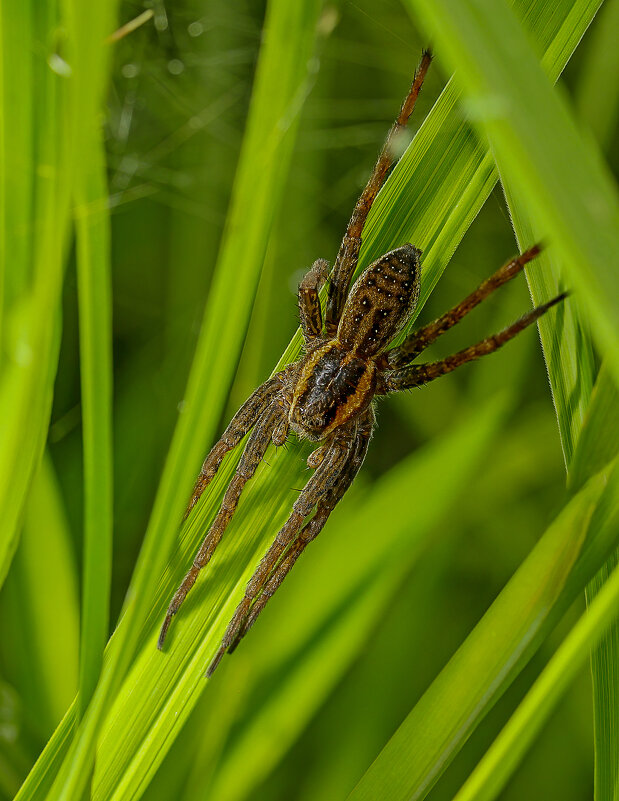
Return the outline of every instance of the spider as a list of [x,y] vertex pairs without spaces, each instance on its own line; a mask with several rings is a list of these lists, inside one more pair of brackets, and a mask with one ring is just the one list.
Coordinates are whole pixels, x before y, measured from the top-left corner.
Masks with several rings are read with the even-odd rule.
[[[349,289],[358,259],[363,228],[369,211],[393,163],[394,142],[408,122],[431,61],[431,53],[424,51],[410,88],[366,186],[358,200],[339,249],[331,276],[328,261],[318,258],[300,284],[297,298],[306,354],[263,383],[240,408],[204,462],[185,513],[185,520],[220,466],[225,455],[251,431],[235,473],[228,486],[218,512],[190,568],[171,601],[159,635],[158,646],[161,650],[171,621],[194,584],[200,571],[208,564],[233,515],[245,484],[254,474],[269,445],[283,446],[291,429],[297,436],[319,443],[306,462],[314,472],[297,499],[288,518],[250,579],[206,674],[210,678],[226,651],[234,650],[310,542],[320,533],[333,509],[351,485],[364,460],[375,423],[375,397],[426,384],[466,363],[496,350],[565,298],[566,292],[532,310],[504,330],[442,360],[430,363],[412,364],[425,349],[499,287],[513,278],[541,251],[537,244],[499,269],[464,300],[431,323],[411,333],[399,346],[388,348],[411,316],[418,301],[421,251],[409,243],[387,253],[366,268]],[[329,280],[324,324],[318,292]]]

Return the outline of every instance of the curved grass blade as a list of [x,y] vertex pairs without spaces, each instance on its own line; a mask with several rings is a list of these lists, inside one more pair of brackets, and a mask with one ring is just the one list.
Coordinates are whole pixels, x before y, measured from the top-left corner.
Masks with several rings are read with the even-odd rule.
[[[464,489],[490,444],[506,411],[505,397],[494,397],[446,436],[405,459],[338,516],[327,540],[321,541],[318,561],[309,560],[310,572],[287,587],[287,599],[266,631],[262,625],[258,649],[237,651],[230,692],[238,693],[238,673],[248,673],[242,689],[249,707],[253,698],[264,699],[236,733],[209,785],[196,778],[187,793],[191,798],[210,797],[228,801],[243,799],[270,770],[351,661],[428,538]],[[92,796],[96,799],[123,799],[134,797],[151,776],[167,749],[170,736],[197,702],[202,682],[189,669],[178,675],[173,664],[165,664],[152,648],[143,648],[119,694],[99,749]],[[189,660],[203,670],[209,646],[208,630],[220,616],[225,581],[220,578],[231,558],[225,552],[213,566],[213,575],[193,589],[199,596],[184,621],[184,630],[175,634],[180,651],[190,648]],[[408,508],[396,503],[412,486],[426,501],[412,522]],[[250,490],[258,513],[263,508],[264,482],[270,479],[273,464]],[[253,527],[246,522],[234,530],[234,545],[228,541],[228,552],[244,539],[251,540]],[[434,478],[446,463],[455,466],[441,483]],[[177,697],[185,699],[183,706],[168,703],[169,686]],[[307,587],[321,587],[308,605]],[[253,572],[250,559],[243,581]],[[387,528],[381,523],[389,516],[391,525]],[[350,543],[355,542],[355,554],[350,554]],[[278,688],[276,692],[265,692],[264,687]],[[149,742],[151,749],[139,747]],[[215,741],[213,748],[225,745]]]
[[[586,662],[591,650],[598,644],[619,613],[619,568],[615,567],[605,583],[576,624],[561,644],[499,735],[453,801],[492,801],[506,785],[517,766],[577,673]],[[615,496],[619,495],[619,487],[615,474]],[[606,787],[610,789],[614,786],[609,783]]]
[[[51,407],[51,395],[57,362],[61,292],[69,219],[69,197],[72,166],[70,155],[72,113],[65,79],[48,65],[46,58],[55,55],[41,50],[38,42],[49,42],[57,24],[55,7],[50,6],[35,14],[29,3],[3,8],[1,22],[2,56],[5,61],[4,84],[18,78],[15,119],[32,124],[24,136],[24,144],[17,147],[15,160],[8,149],[13,143],[13,135],[3,134],[2,196],[5,203],[2,212],[7,239],[5,244],[15,248],[15,258],[5,250],[4,281],[3,345],[0,382],[0,584],[4,579],[17,543],[18,526],[26,501],[30,482],[42,456]],[[15,192],[16,205],[12,207],[9,195],[17,185],[30,185]],[[11,62],[21,63],[23,59],[31,62],[13,73]],[[12,90],[3,94],[6,102],[16,99]]]
[[[314,41],[318,4],[315,0],[292,5],[273,0],[268,8],[265,43],[260,58],[250,112],[229,215],[210,298],[188,385],[185,411],[176,430],[126,604],[123,622],[108,652],[101,678],[78,733],[49,794],[51,799],[79,795],[88,780],[93,761],[96,740],[107,704],[131,661],[140,632],[140,625],[151,607],[153,588],[173,542],[186,497],[206,442],[213,434],[234,368],[233,354],[239,353],[274,212],[280,198],[290,158],[301,105],[307,89],[306,76]],[[204,413],[204,397],[209,397],[208,415]],[[220,384],[213,388],[211,378],[218,375]],[[231,296],[236,299],[233,305],[226,303]]]
[[18,692],[24,714],[40,738],[48,737],[63,715],[77,688],[79,635],[79,610],[77,575],[70,530],[65,514],[62,496],[49,454],[45,454],[32,486],[31,500],[26,510],[21,541],[4,589],[2,612],[2,645],[5,676]]

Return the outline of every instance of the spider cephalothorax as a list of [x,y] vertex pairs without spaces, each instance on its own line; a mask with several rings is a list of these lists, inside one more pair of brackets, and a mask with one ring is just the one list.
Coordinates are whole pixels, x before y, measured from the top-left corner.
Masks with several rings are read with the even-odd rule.
[[[321,315],[316,317],[318,336],[306,335],[308,354],[299,364],[299,371],[296,375],[289,414],[290,424],[295,433],[313,440],[320,440],[367,409],[376,391],[377,357],[404,325],[414,309],[419,293],[419,250],[408,244],[383,256],[364,271],[353,286],[345,304],[335,337],[325,342],[322,338]],[[313,338],[319,343],[312,347]]]
[[[227,454],[252,430],[217,514],[189,570],[169,605],[158,643],[161,649],[170,623],[202,569],[208,563],[235,510],[244,485],[253,476],[270,443],[283,446],[289,431],[320,444],[308,457],[308,466],[315,470],[293,506],[291,514],[253,574],[206,675],[211,675],[225,652],[236,647],[310,541],[321,531],[331,511],[347,491],[363,462],[374,425],[374,397],[424,384],[499,348],[565,297],[565,293],[530,312],[501,332],[438,362],[413,364],[417,356],[497,288],[515,276],[540,250],[536,245],[498,270],[466,299],[433,322],[410,334],[398,347],[389,346],[413,313],[419,296],[420,250],[408,243],[382,256],[363,271],[351,288],[350,283],[357,264],[363,226],[371,206],[391,167],[394,140],[409,119],[432,57],[426,52],[369,180],[356,205],[330,276],[328,262],[319,258],[299,286],[299,309],[306,354],[262,384],[239,410],[205,461],[185,514],[186,518]],[[329,280],[324,324],[318,292]]]

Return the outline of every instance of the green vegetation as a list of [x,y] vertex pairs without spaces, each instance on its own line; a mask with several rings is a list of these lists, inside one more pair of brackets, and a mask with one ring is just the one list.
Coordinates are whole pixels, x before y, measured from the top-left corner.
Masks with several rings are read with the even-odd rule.
[[[269,0],[265,9],[226,0],[157,3],[122,37],[109,34],[145,9],[101,1],[25,2],[0,6],[0,501],[0,798],[39,799],[273,799],[566,799],[618,799],[619,628],[615,625],[619,535],[618,411],[619,207],[608,154],[616,140],[619,58],[614,41],[619,2],[595,0],[415,0],[346,4]],[[164,653],[154,647],[165,608],[215,512],[240,451],[229,456],[188,522],[177,525],[202,458],[235,408],[274,368],[299,354],[294,289],[303,272],[318,255],[333,259],[350,212],[426,42],[432,40],[436,58],[411,125],[412,140],[377,200],[365,229],[360,266],[407,240],[424,249],[420,317],[427,321],[455,303],[516,250],[542,238],[547,250],[526,272],[536,304],[569,286],[571,299],[540,322],[541,341],[530,331],[487,360],[379,407],[379,429],[360,477],[242,645],[207,683],[203,676],[246,582],[307,478],[307,443],[271,452],[246,491],[221,547],[172,625]],[[498,293],[432,349],[431,358],[452,352],[502,327],[530,305],[524,279]]]

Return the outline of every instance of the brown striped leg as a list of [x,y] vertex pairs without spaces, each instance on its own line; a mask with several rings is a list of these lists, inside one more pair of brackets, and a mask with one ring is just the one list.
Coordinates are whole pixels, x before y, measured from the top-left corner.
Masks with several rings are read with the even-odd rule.
[[281,374],[277,374],[259,387],[241,407],[232,419],[221,438],[211,450],[203,464],[184,515],[182,520],[186,520],[192,510],[207,486],[216,474],[226,454],[236,446],[252,427],[271,403],[281,386]]
[[369,212],[374,200],[385,181],[389,171],[396,157],[397,139],[402,134],[414,107],[432,58],[430,51],[424,51],[408,94],[403,103],[399,114],[388,135],[369,180],[356,204],[338,253],[330,283],[326,319],[326,331],[328,336],[334,336],[343,310],[352,276],[357,264],[361,241],[361,234]]
[[400,369],[383,373],[379,380],[378,394],[407,389],[425,384],[452,371],[464,363],[474,360],[495,351],[527,327],[532,324],[554,305],[564,300],[568,293],[563,293],[546,303],[532,310],[506,329],[438,362],[407,366]]
[[385,365],[392,369],[399,368],[410,362],[440,336],[460,321],[466,315],[493,292],[516,276],[524,267],[528,263],[540,253],[542,247],[538,243],[516,258],[504,265],[480,285],[477,289],[461,302],[431,323],[415,331],[399,346],[386,353],[384,357]]
[[236,509],[242,490],[249,479],[253,476],[265,453],[274,430],[285,412],[275,401],[265,412],[256,425],[246,445],[234,475],[227,488],[220,508],[196,556],[192,565],[172,599],[159,635],[158,647],[161,651],[172,618],[177,612],[194,584],[199,573],[208,563],[221,539]]
[[328,276],[329,268],[328,262],[323,259],[317,259],[299,285],[298,295],[300,323],[304,338],[306,348],[311,346],[321,337],[323,324],[319,293]]
[[247,585],[244,596],[237,607],[224,635],[220,647],[207,671],[207,677],[211,676],[225,653],[235,640],[254,601],[262,591],[273,570],[290,544],[296,539],[303,526],[303,522],[323,495],[331,489],[349,459],[354,447],[355,426],[335,433],[328,451],[294,504],[291,514],[260,563]]
[[354,452],[342,471],[337,482],[318,503],[315,515],[303,528],[297,538],[288,549],[272,572],[261,593],[252,606],[235,640],[228,650],[229,654],[233,651],[252,626],[262,610],[279,587],[309,543],[320,533],[332,511],[344,495],[352,483],[363,463],[368,447],[373,425],[373,415],[371,415],[370,425],[364,425],[358,429]]

